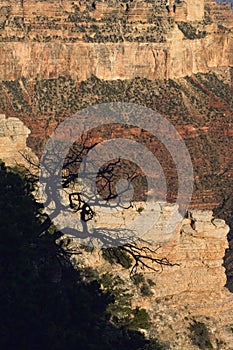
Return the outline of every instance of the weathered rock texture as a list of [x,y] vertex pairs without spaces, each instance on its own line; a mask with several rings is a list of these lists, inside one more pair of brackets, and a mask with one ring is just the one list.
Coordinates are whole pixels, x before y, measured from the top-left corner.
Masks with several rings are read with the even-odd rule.
[[[174,124],[187,144],[194,165],[195,189],[191,206],[198,208],[219,208],[219,214],[233,222],[232,205],[232,190],[233,108],[232,93],[233,40],[232,36],[233,16],[228,5],[218,5],[211,1],[188,1],[178,4],[176,14],[168,15],[163,2],[133,0],[127,12],[125,1],[97,1],[95,10],[88,1],[68,1],[11,0],[0,2],[0,113],[6,113],[6,118],[1,116],[1,156],[8,164],[19,160],[17,152],[25,149],[26,136],[30,133],[28,144],[40,155],[46,137],[50,135],[58,123],[79,109],[98,103],[118,101],[138,103],[156,110]],[[183,222],[174,239],[169,241],[157,251],[158,256],[165,256],[180,266],[165,267],[160,275],[147,271],[145,275],[156,283],[151,289],[154,296],[146,299],[128,278],[129,272],[103,263],[98,254],[81,256],[79,263],[96,267],[102,273],[112,270],[123,276],[136,295],[134,303],[148,309],[154,321],[155,330],[163,340],[173,343],[173,349],[197,349],[187,337],[188,330],[193,319],[204,321],[211,330],[211,342],[216,349],[232,349],[233,321],[230,311],[233,307],[232,297],[223,286],[226,280],[222,265],[224,253],[227,246],[226,236],[228,229],[223,221],[212,218],[212,212],[201,213],[193,211]],[[175,169],[164,163],[161,156],[161,162],[168,179],[176,176]],[[231,253],[226,258],[229,273],[233,274]]]
[[4,114],[0,114],[0,159],[4,161],[6,164],[11,166],[19,164],[24,164],[28,166],[31,165],[26,162],[25,157],[30,157],[27,159],[35,160],[36,158],[31,149],[28,147],[26,145],[27,138],[31,131],[25,126],[21,120],[15,117],[10,118],[6,118]]
[[[0,108],[9,116],[19,117],[31,131],[28,141],[29,146],[40,153],[46,136],[50,135],[59,122],[81,108],[87,107],[94,104],[112,102],[131,102],[146,106],[158,111],[161,115],[165,116],[175,126],[186,143],[192,159],[194,169],[195,185],[194,194],[191,206],[212,209],[226,204],[230,209],[231,205],[227,200],[231,196],[232,176],[232,154],[231,150],[233,146],[232,115],[233,115],[231,69],[225,68],[214,73],[204,74],[199,74],[189,77],[166,81],[151,81],[139,78],[128,81],[103,81],[93,77],[79,84],[70,78],[60,77],[59,79],[39,80],[32,81],[24,79],[9,82],[5,81],[0,84]],[[177,177],[173,163],[168,162],[168,156],[164,157],[160,154],[156,154],[163,168],[169,185]]]
[[[30,79],[57,78],[61,75],[71,77],[77,81],[87,80],[92,74],[103,80],[124,79],[132,79],[138,76],[150,79],[164,79],[181,77],[199,72],[207,72],[212,68],[233,65],[233,38],[232,34],[233,16],[228,5],[228,30],[224,25],[224,20],[218,25],[216,18],[216,6],[223,19],[227,11],[227,7],[223,5],[216,5],[212,1],[207,3],[208,17],[204,17],[204,1],[188,1],[177,6],[178,10],[172,17],[167,15],[164,5],[159,4],[155,5],[154,2],[134,1],[130,7],[129,13],[125,13],[124,4],[118,1],[98,2],[96,11],[89,3],[65,1],[61,2],[53,1],[35,1],[22,1],[2,2],[0,11],[1,17],[1,32],[0,47],[1,51],[0,64],[3,68],[0,74],[0,80],[14,80],[24,77]],[[211,18],[216,19],[213,24]]]
[[[119,43],[115,44],[109,43],[93,43],[89,44],[85,43],[81,43],[74,45],[54,42],[50,43],[21,43],[17,42],[5,43],[0,43],[1,53],[1,58],[0,65],[5,67],[0,76],[0,80],[14,80],[23,77],[30,79],[37,77],[42,78],[57,78],[61,75],[66,77],[68,72],[74,80],[80,81],[88,79],[92,74],[101,79],[107,80],[122,79],[132,79],[138,76],[150,79],[165,79],[190,75],[199,72],[208,72],[211,68],[219,66],[228,66],[233,65],[233,58],[232,54],[233,46],[233,42],[232,38],[224,32],[214,35],[210,35],[202,39],[188,40],[184,41],[182,32],[176,27],[171,34],[170,40],[166,44],[146,43]],[[35,64],[39,56],[40,60]]]
[[0,112],[5,113],[7,117],[19,117],[31,131],[27,144],[40,154],[45,139],[54,129],[59,122],[79,109],[96,103],[118,101],[133,102],[151,107],[167,118],[175,125],[187,144],[194,164],[196,187],[192,205],[204,208],[213,208],[223,204],[229,198],[230,181],[232,174],[232,158],[230,150],[232,146],[232,84],[233,46],[232,35],[233,13],[228,5],[218,5],[213,1],[188,1],[178,3],[176,14],[168,15],[163,2],[145,1],[133,1],[127,13],[125,2],[112,0],[107,2],[97,1],[95,10],[89,1],[20,1],[1,1],[0,16]]
[[[160,247],[153,256],[160,258],[166,257],[171,263],[178,264],[173,266],[164,266],[160,273],[153,272],[147,269],[147,274],[157,283],[154,291],[156,296],[164,298],[169,295],[178,295],[182,293],[214,292],[219,291],[225,286],[226,280],[225,270],[223,266],[223,258],[225,253],[225,249],[228,247],[227,236],[229,229],[224,220],[213,218],[213,211],[189,210],[187,218],[183,219],[173,233],[168,235],[165,229],[169,216],[177,212],[177,206],[169,206],[169,215],[167,206],[163,206],[161,211],[161,215],[158,223],[146,234],[140,238],[150,243],[152,247]],[[82,257],[78,260],[92,265],[96,258],[98,262],[91,267],[97,267],[101,266],[101,271],[105,270],[110,271],[109,266],[104,264],[101,258],[94,254],[87,259]],[[111,219],[103,214],[102,221],[106,220],[108,225],[112,220],[112,227],[116,225],[114,218]],[[132,220],[132,216],[129,213],[125,220]],[[160,269],[157,265],[151,264],[152,267]],[[115,270],[113,265],[111,271]],[[137,215],[143,215],[143,211],[142,214],[137,213]],[[160,240],[157,238],[160,234]],[[119,269],[115,266],[116,271]]]
[[[129,271],[119,267],[119,265],[111,265],[103,259],[97,250],[91,253],[82,250],[82,255],[73,255],[74,263],[83,268],[95,268],[102,275],[111,271],[113,275],[121,277],[125,282],[127,289],[132,292],[131,307],[144,307],[151,316],[153,325],[150,332],[169,344],[168,349],[199,349],[192,342],[190,338],[190,327],[193,321],[204,322],[210,331],[210,338],[213,349],[231,349],[233,335],[232,331],[233,317],[230,311],[233,305],[233,296],[224,286],[226,282],[225,270],[222,265],[225,250],[228,246],[227,235],[229,228],[224,221],[213,217],[212,211],[193,210],[188,212],[188,217],[182,221],[179,230],[175,231],[174,236],[157,250],[155,256],[159,258],[167,257],[169,261],[178,264],[173,266],[164,266],[163,269],[158,268],[158,272],[143,269],[144,281],[143,285],[147,284],[147,296],[143,291],[141,283],[135,285],[129,275]],[[67,248],[71,250],[76,246],[75,238]],[[166,220],[166,214],[163,210],[162,217]],[[151,248],[155,248],[156,244],[152,244]],[[154,227],[154,234],[158,235]],[[173,205],[173,210],[178,210]],[[159,267],[153,264],[154,268]]]

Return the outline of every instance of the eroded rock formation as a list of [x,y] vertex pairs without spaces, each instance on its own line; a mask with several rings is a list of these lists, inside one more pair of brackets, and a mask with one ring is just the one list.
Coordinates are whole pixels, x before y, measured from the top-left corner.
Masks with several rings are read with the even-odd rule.
[[[191,204],[193,208],[212,209],[218,207],[220,215],[232,223],[232,157],[233,137],[232,70],[233,62],[232,13],[228,5],[218,5],[211,1],[192,1],[180,2],[175,14],[167,14],[164,4],[147,1],[132,1],[128,12],[124,1],[98,1],[95,9],[87,1],[48,1],[13,0],[0,2],[0,112],[7,115],[1,117],[1,156],[8,164],[21,161],[17,151],[25,150],[26,142],[39,155],[43,149],[43,144],[59,122],[78,110],[97,103],[118,101],[138,103],[156,110],[174,124],[187,145],[193,162],[195,179],[195,189]],[[152,296],[147,298],[129,281],[129,272],[109,265],[96,254],[82,256],[76,263],[97,268],[102,274],[110,269],[124,278],[135,294],[134,305],[146,307],[154,321],[154,326],[161,339],[174,344],[174,349],[197,349],[187,337],[187,331],[194,319],[207,324],[211,331],[211,343],[215,349],[231,349],[233,320],[229,311],[233,306],[232,296],[224,287],[226,279],[222,264],[227,243],[226,236],[228,229],[224,221],[212,218],[212,212],[190,211],[173,240],[166,242],[157,252],[158,256],[165,256],[179,265],[164,268],[160,275],[146,270],[145,276],[154,283],[151,287]],[[174,170],[168,166],[165,170],[169,176],[174,177]],[[231,254],[226,259],[232,274]]]
[[[215,67],[224,67],[233,65],[233,43],[232,28],[233,18],[229,6],[219,10],[223,18],[228,8],[227,27],[222,19],[220,26],[215,17],[216,11],[214,3],[209,1],[206,5],[208,17],[204,17],[204,1],[189,1],[179,3],[177,12],[172,17],[167,15],[164,5],[151,2],[136,1],[132,3],[129,13],[129,17],[125,17],[125,13],[119,1],[98,2],[96,12],[87,2],[77,2],[65,1],[61,3],[56,1],[43,2],[37,1],[24,1],[21,8],[19,1],[2,3],[1,12],[1,32],[0,47],[1,51],[0,64],[4,69],[0,72],[0,80],[16,80],[24,77],[28,79],[58,78],[60,76],[68,76],[77,81],[83,81],[94,75],[101,79],[107,80],[124,79],[132,79],[139,76],[143,78],[153,79],[165,79],[182,77],[199,72],[206,72]],[[215,19],[214,23],[211,18]]]
[[[198,349],[199,347],[192,342],[190,336],[190,328],[194,321],[204,323],[210,331],[210,338],[213,349],[218,349],[221,343],[221,349],[230,349],[233,337],[232,331],[233,317],[230,311],[233,305],[233,298],[230,292],[224,287],[226,282],[225,270],[222,265],[225,250],[228,246],[227,235],[229,228],[223,220],[214,218],[212,211],[191,210],[169,241],[160,246],[152,242],[152,247],[159,247],[154,256],[161,258],[166,256],[169,260],[177,265],[160,268],[152,263],[151,267],[159,269],[155,272],[145,268],[142,270],[138,269],[137,273],[143,272],[143,279],[135,283],[135,278],[130,278],[130,270],[125,269],[106,261],[96,249],[91,253],[81,249],[82,255],[72,255],[74,264],[86,269],[91,268],[96,268],[100,276],[107,274],[118,276],[123,280],[127,289],[132,293],[131,300],[131,307],[144,307],[149,313],[152,320],[152,327],[149,332],[157,336],[166,343],[168,349]],[[68,246],[68,251],[79,250],[75,239],[71,240]],[[165,206],[161,213],[161,218],[166,221],[167,214]],[[177,208],[174,206],[169,208],[176,212]],[[157,227],[154,232],[157,237]]]
[[37,160],[35,155],[30,148],[26,146],[27,138],[31,131],[25,126],[21,120],[15,117],[7,118],[4,114],[0,114],[0,155],[1,159],[7,164],[5,165],[13,166],[19,164],[24,164],[28,167],[31,165],[26,161],[25,157],[33,161]]

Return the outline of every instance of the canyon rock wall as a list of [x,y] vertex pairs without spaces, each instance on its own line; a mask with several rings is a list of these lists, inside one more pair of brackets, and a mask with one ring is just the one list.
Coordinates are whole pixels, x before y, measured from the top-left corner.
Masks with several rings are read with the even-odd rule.
[[[191,155],[194,171],[195,187],[191,205],[196,208],[211,209],[227,204],[229,211],[231,206],[228,200],[231,196],[232,176],[233,172],[232,165],[232,154],[231,149],[233,144],[232,119],[233,108],[232,99],[232,69],[224,68],[208,74],[199,74],[174,80],[164,81],[152,81],[138,78],[131,80],[104,81],[93,77],[79,84],[74,79],[62,77],[55,79],[32,80],[22,79],[14,81],[5,81],[0,84],[0,110],[9,117],[13,116],[19,118],[31,131],[27,141],[28,146],[40,155],[46,138],[51,134],[57,124],[78,110],[95,104],[121,101],[139,104],[157,111],[161,115],[167,118],[176,128],[185,142]],[[178,178],[173,163],[166,162],[169,157],[163,157],[164,150],[156,154],[164,170],[168,182],[169,194],[169,200],[174,198],[171,194],[172,188],[176,189],[176,182],[172,180]]]
[[[154,109],[173,123],[187,144],[194,167],[195,186],[191,206],[195,208],[212,209],[218,207],[220,215],[233,223],[232,206],[232,185],[233,105],[232,101],[233,83],[233,40],[232,33],[233,17],[228,5],[216,5],[213,1],[188,1],[178,4],[176,13],[168,14],[163,3],[151,1],[133,1],[128,12],[124,1],[97,1],[95,10],[89,1],[21,1],[1,1],[0,12],[0,112],[6,114],[0,118],[0,145],[1,157],[9,164],[22,161],[18,152],[27,150],[26,142],[40,155],[45,141],[59,122],[78,110],[98,103],[120,101],[137,103]],[[143,296],[129,279],[129,272],[104,262],[97,253],[74,256],[78,265],[97,268],[101,274],[111,271],[121,276],[135,293],[134,306],[143,306],[149,311],[154,323],[154,329],[161,338],[175,344],[174,349],[196,349],[187,339],[185,333],[193,318],[201,320],[205,317],[213,335],[213,343],[216,349],[231,349],[233,320],[229,309],[233,308],[232,297],[224,287],[227,279],[222,265],[227,243],[228,228],[223,220],[213,219],[212,212],[189,211],[188,217],[183,221],[173,240],[166,242],[157,252],[157,257],[166,257],[178,265],[167,267],[160,273],[145,271],[145,276],[153,281],[151,298]],[[175,170],[163,162],[161,156],[161,164],[169,178],[176,178]],[[232,273],[231,255],[227,255],[230,264]]]
[[[1,52],[0,63],[0,80],[15,80],[23,77],[29,79],[57,78],[61,76],[68,76],[77,81],[82,81],[94,75],[103,80],[132,79],[139,76],[143,78],[153,79],[165,79],[182,77],[199,72],[206,72],[215,67],[233,66],[233,35],[232,31],[233,21],[233,12],[221,5],[217,5],[213,2],[206,3],[206,10],[204,18],[204,1],[192,1],[182,2],[178,7],[177,13],[167,14],[164,4],[136,1],[132,3],[129,11],[125,14],[124,3],[111,1],[107,3],[98,2],[95,10],[88,3],[65,1],[61,2],[23,1],[21,6],[19,1],[2,2],[0,10],[1,23],[0,28],[0,48]],[[216,13],[222,13],[221,25],[217,23]],[[227,28],[223,19],[227,12],[228,16]],[[181,9],[187,16],[179,19]],[[216,6],[224,7],[217,11]]]
[[[227,236],[229,229],[224,220],[214,218],[212,210],[189,210],[186,218],[183,219],[169,237],[164,229],[168,221],[168,207],[163,205],[160,216],[159,221],[147,234],[139,238],[149,242],[149,247],[158,248],[155,253],[148,252],[148,255],[161,259],[165,257],[175,266],[164,266],[161,268],[157,265],[148,263],[151,268],[158,269],[159,274],[148,268],[144,268],[143,274],[154,281],[156,287],[151,287],[156,298],[164,298],[170,295],[179,295],[183,293],[208,293],[225,290],[226,279],[225,270],[223,266],[223,259],[225,251],[228,246]],[[121,271],[125,277],[131,271],[122,269],[117,265],[112,265],[110,269],[108,264],[97,251],[92,254],[86,253],[76,257],[77,263],[96,268],[102,273],[111,271],[116,273]],[[177,207],[173,205],[169,207],[169,215],[173,215],[177,213]],[[75,238],[71,237],[72,243],[68,249],[78,245]],[[125,220],[132,220],[130,212]],[[112,226],[115,227],[116,223],[112,217]],[[111,220],[107,217],[107,221],[110,226]],[[158,236],[160,234],[160,241],[164,243],[159,243]],[[106,218],[102,216],[102,222]],[[139,246],[144,244],[142,240]],[[140,272],[140,266],[137,271]]]
[[[173,349],[199,349],[193,343],[188,335],[193,321],[206,324],[210,332],[210,339],[213,349],[219,349],[219,342],[221,345],[220,349],[231,349],[233,335],[231,328],[233,321],[232,313],[228,311],[233,307],[233,298],[230,292],[224,288],[226,281],[225,269],[222,267],[225,250],[228,246],[227,235],[229,228],[223,220],[214,218],[212,211],[192,210],[188,212],[187,218],[183,219],[178,230],[174,231],[174,235],[169,241],[162,245],[148,245],[151,249],[158,248],[155,253],[148,254],[157,258],[166,258],[175,265],[160,267],[156,264],[151,264],[152,268],[158,269],[156,273],[148,268],[137,269],[137,274],[143,273],[144,278],[135,283],[135,278],[130,278],[130,269],[125,269],[116,264],[111,264],[105,260],[97,250],[88,253],[86,249],[81,249],[81,254],[71,256],[75,265],[85,269],[95,268],[100,276],[111,275],[123,280],[126,288],[131,294],[131,306],[134,308],[138,307],[147,309],[152,321],[152,326],[149,333],[158,337]],[[69,251],[79,251],[76,240],[72,239],[67,247]],[[162,210],[161,218],[166,221],[166,210]],[[157,235],[157,227],[153,233]],[[173,206],[173,210],[174,212],[178,209]],[[142,241],[141,246],[146,244]],[[122,283],[119,288],[123,288]]]
[[233,35],[224,33],[210,34],[206,38],[190,40],[184,40],[183,35],[178,28],[174,28],[166,44],[152,43],[82,43],[70,44],[58,42],[45,43],[27,42],[19,43],[21,42],[0,43],[0,48],[1,52],[0,61],[1,70],[0,79],[4,81],[11,80],[16,80],[22,77],[29,79],[54,79],[60,76],[68,76],[77,81],[82,81],[87,79],[94,75],[99,78],[104,80],[131,79],[138,77],[146,78],[151,80],[175,78],[189,76],[198,72],[208,72],[217,66],[222,67],[233,66]]

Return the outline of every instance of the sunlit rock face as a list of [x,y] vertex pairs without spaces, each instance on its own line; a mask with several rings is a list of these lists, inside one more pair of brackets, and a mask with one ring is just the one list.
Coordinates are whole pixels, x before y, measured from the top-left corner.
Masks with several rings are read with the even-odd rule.
[[[152,289],[155,298],[164,298],[168,296],[179,296],[182,301],[182,294],[193,296],[199,293],[204,295],[207,293],[227,293],[224,287],[226,283],[226,279],[225,270],[223,266],[223,258],[227,247],[228,249],[227,235],[229,231],[229,226],[222,220],[214,217],[212,210],[189,210],[185,219],[180,218],[180,222],[168,236],[167,231],[167,224],[171,215],[178,214],[178,207],[174,205],[160,205],[160,217],[148,234],[143,235],[140,237],[135,237],[135,241],[131,239],[128,243],[135,243],[139,246],[145,246],[146,242],[151,251],[147,251],[146,255],[159,259],[166,258],[173,266],[164,266],[160,268],[157,264],[145,261],[148,266],[143,268],[144,275],[156,282]],[[104,260],[96,249],[91,257],[89,253],[84,253],[80,256],[74,257],[78,263],[97,268],[101,271],[108,271],[109,267],[108,263]],[[102,222],[107,221],[109,228],[115,228],[116,224],[114,217],[110,219],[102,213]],[[70,236],[72,249],[79,246],[81,241],[71,234]],[[125,276],[129,274],[130,270],[126,271],[118,265],[115,265],[112,271],[119,272]],[[133,220],[129,211],[125,216],[125,221]],[[136,272],[142,271],[140,263]],[[159,273],[157,273],[152,269],[158,269]],[[139,302],[147,303],[146,299]],[[136,214],[143,215],[143,212]],[[111,235],[111,229],[108,234]]]
[[[227,200],[230,187],[229,182],[232,175],[232,130],[232,94],[233,38],[232,34],[233,14],[228,5],[217,4],[213,1],[177,1],[176,12],[169,13],[161,2],[133,0],[127,12],[125,2],[117,1],[97,1],[95,10],[88,1],[15,1],[1,1],[0,14],[0,112],[9,117],[19,118],[31,132],[26,143],[39,154],[42,152],[45,140],[60,122],[78,110],[96,103],[119,101],[131,102],[144,105],[155,110],[172,122],[185,141],[191,155],[195,174],[195,186],[192,207],[213,209]],[[174,170],[169,164],[162,164],[166,172],[174,176]]]
[[176,12],[167,13],[164,5],[149,2],[135,1],[130,5],[129,12],[125,13],[125,4],[118,1],[98,2],[95,11],[88,2],[77,2],[63,1],[61,5],[58,1],[29,1],[9,3],[3,0],[0,10],[0,30],[1,34],[0,45],[1,52],[0,65],[5,68],[0,71],[0,80],[14,80],[24,77],[30,79],[58,78],[60,76],[69,76],[78,81],[83,81],[94,75],[103,80],[130,79],[137,77],[152,79],[165,79],[181,77],[199,72],[207,72],[212,68],[233,65],[233,41],[230,29],[233,24],[233,12],[224,5],[218,5],[213,1],[190,1],[178,3]]
[[[231,310],[233,306],[233,298],[231,293],[224,287],[226,282],[225,270],[222,265],[225,252],[228,246],[227,237],[229,229],[224,220],[216,219],[211,210],[190,210],[174,232],[169,241],[160,244],[153,242],[153,231],[156,238],[159,233],[162,238],[164,233],[162,227],[166,227],[168,207],[164,206],[161,212],[160,225],[156,225],[150,232],[150,239],[151,245],[146,244],[151,250],[145,254],[158,259],[167,258],[169,262],[173,263],[173,266],[160,266],[156,263],[152,263],[142,269],[138,268],[136,272],[144,275],[141,283],[135,284],[134,279],[129,277],[130,271],[116,264],[111,264],[103,258],[97,249],[88,254],[87,250],[81,250],[83,254],[71,256],[75,265],[87,268],[95,268],[101,276],[108,274],[120,277],[123,281],[120,287],[126,287],[132,295],[130,302],[132,308],[143,307],[148,311],[152,321],[152,326],[148,333],[152,336],[156,336],[172,348],[177,349],[198,349],[197,345],[190,340],[190,326],[195,320],[206,325],[210,332],[210,339],[213,349],[218,349],[217,344],[221,341],[222,349],[230,350],[232,342],[232,331],[230,326],[233,321]],[[80,247],[76,239],[71,239],[67,249],[71,251],[78,251]],[[178,210],[176,206],[169,206],[170,215]],[[145,241],[137,242],[139,247],[145,246]]]
[[[94,11],[90,1],[70,1],[2,0],[0,7],[0,112],[6,114],[0,116],[0,156],[9,165],[24,162],[20,152],[31,151],[26,147],[30,146],[40,155],[45,141],[60,122],[82,108],[103,102],[122,101],[137,103],[155,109],[175,126],[187,145],[193,162],[195,183],[191,207],[198,210],[190,210],[187,216],[167,240],[162,237],[167,215],[178,208],[172,205],[164,206],[157,227],[151,230],[146,238],[157,248],[156,257],[169,259],[175,266],[164,266],[158,273],[144,269],[145,278],[152,279],[151,296],[146,298],[133,284],[129,277],[129,271],[103,261],[99,252],[74,256],[78,265],[97,268],[101,274],[111,271],[119,275],[127,281],[129,289],[134,292],[133,306],[145,307],[149,311],[154,323],[154,332],[173,345],[174,349],[197,349],[186,335],[194,318],[206,323],[211,331],[211,339],[214,349],[230,350],[232,346],[232,315],[233,301],[232,296],[224,287],[226,280],[223,258],[228,245],[226,237],[229,229],[225,222],[218,218],[214,218],[211,210],[199,210],[220,207],[220,216],[232,221],[232,182],[233,112],[232,108],[233,76],[233,39],[232,35],[233,17],[229,5],[218,4],[210,0],[202,1],[194,0],[180,1],[176,8],[176,13],[168,14],[166,8],[158,2],[133,0],[127,12],[125,2],[116,0],[98,1]],[[171,177],[175,176],[175,170],[161,158],[161,163],[165,172]],[[232,256],[228,250],[226,262],[233,277]],[[111,227],[110,214],[107,221]],[[170,199],[175,196],[171,192]]]
[[36,160],[36,157],[28,146],[27,148],[26,144],[27,138],[31,131],[25,126],[21,120],[15,117],[7,118],[4,114],[0,114],[0,159],[8,165],[14,166],[18,164],[24,164],[30,167],[29,161],[28,163],[25,158]]

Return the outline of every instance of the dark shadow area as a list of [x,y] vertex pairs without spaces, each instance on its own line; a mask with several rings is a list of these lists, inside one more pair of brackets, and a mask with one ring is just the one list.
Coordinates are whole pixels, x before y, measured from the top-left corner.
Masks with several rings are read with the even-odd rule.
[[16,171],[7,169],[4,164],[0,163],[0,275],[0,313],[2,318],[0,328],[0,348],[5,350],[10,349],[38,349],[70,350],[75,349],[92,350],[99,349],[103,350],[126,349],[163,349],[162,345],[155,341],[146,340],[141,333],[122,327],[117,328],[109,319],[106,309],[107,305],[112,301],[112,297],[108,294],[102,292],[98,281],[94,280],[87,282],[82,278],[82,272],[73,268],[68,257],[61,247],[57,245],[55,241],[59,236],[59,232],[48,230],[41,233],[41,225],[38,205],[30,194],[27,183],[18,175]]
[[226,288],[228,288],[233,294],[233,230],[232,221],[228,222],[227,220],[227,223],[230,227],[230,231],[227,237],[229,246],[225,251],[224,262],[223,266],[225,267],[226,271],[227,282],[226,283]]
[[229,245],[225,252],[224,261],[223,265],[226,271],[227,282],[226,283],[226,287],[229,291],[233,292],[233,197],[231,193],[231,188],[228,195],[224,198],[223,203],[219,207],[214,210],[214,215],[219,218],[224,219],[229,226],[230,230],[227,236],[228,241],[228,245]]

